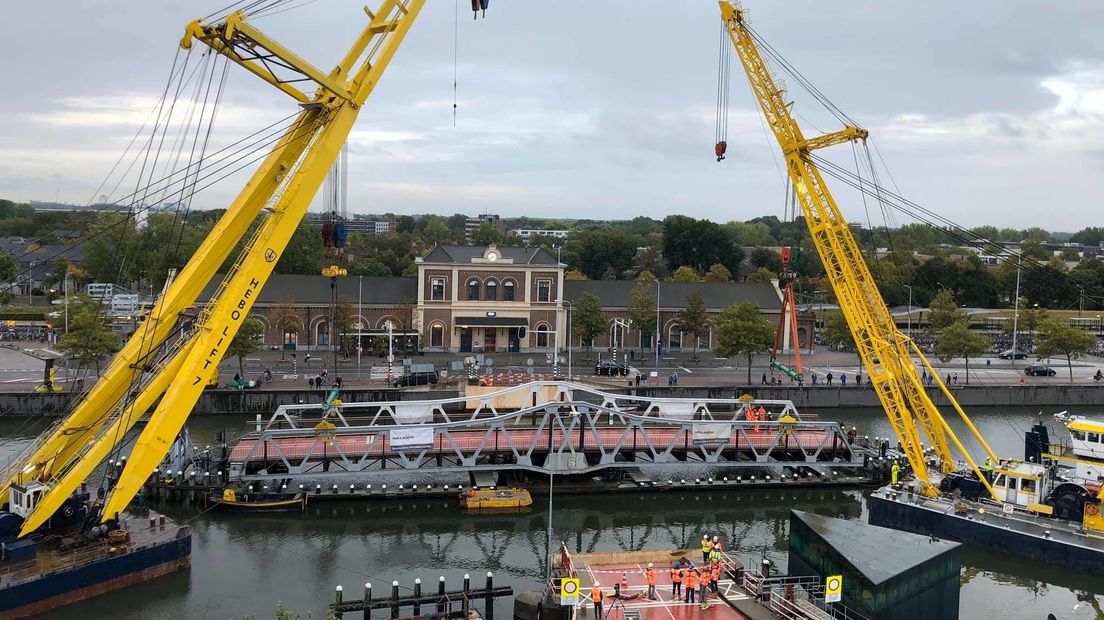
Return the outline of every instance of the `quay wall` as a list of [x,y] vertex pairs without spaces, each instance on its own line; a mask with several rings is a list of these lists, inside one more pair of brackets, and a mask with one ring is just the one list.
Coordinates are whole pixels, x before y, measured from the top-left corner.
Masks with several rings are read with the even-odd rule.
[[[610,388],[609,391],[648,397],[709,398],[732,398],[747,393],[757,398],[791,400],[800,408],[820,409],[880,407],[876,394],[871,387],[791,387],[787,386],[723,387],[682,386],[668,387],[642,386],[635,388]],[[1104,407],[1104,385],[1012,385],[1008,386],[957,386],[951,390],[962,407],[1039,407],[1049,411],[1058,409]],[[247,390],[206,390],[195,407],[198,414],[223,414],[270,415],[279,405],[322,402],[323,396],[318,390],[278,389]],[[68,411],[74,397],[69,393],[0,392],[0,417],[58,417]],[[345,389],[341,398],[346,402],[441,399],[459,396],[455,387],[442,387],[429,390],[407,391],[390,388]],[[928,392],[938,406],[950,405],[938,388],[929,388]]]

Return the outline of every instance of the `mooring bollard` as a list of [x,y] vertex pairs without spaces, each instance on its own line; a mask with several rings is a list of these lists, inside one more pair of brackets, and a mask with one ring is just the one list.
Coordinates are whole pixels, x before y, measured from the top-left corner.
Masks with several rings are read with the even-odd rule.
[[392,582],[390,617],[393,619],[399,617],[399,608],[398,604],[399,592],[399,585],[397,580]]
[[445,578],[443,575],[439,577],[437,596],[438,595],[437,613],[442,613],[446,610],[445,601]]
[[[339,606],[342,602],[342,598],[343,588],[341,585],[337,585],[335,589],[335,604]],[[335,612],[335,616],[340,619],[342,616],[341,612]]]
[[486,620],[493,620],[494,597],[492,596],[493,584],[493,575],[491,571],[488,571],[486,580],[485,603],[485,614]]
[[470,575],[465,573],[463,580],[463,592],[464,594],[462,598],[462,610],[466,617],[468,613],[469,609],[469,600],[468,593],[470,590]]
[[363,618],[367,620],[370,618],[372,603],[372,587],[371,583],[365,583],[364,590],[364,597],[365,607],[363,613]]
[[414,585],[414,591],[413,616],[419,616],[421,611],[420,607],[420,603],[419,599],[421,595],[421,582],[420,578],[416,578]]

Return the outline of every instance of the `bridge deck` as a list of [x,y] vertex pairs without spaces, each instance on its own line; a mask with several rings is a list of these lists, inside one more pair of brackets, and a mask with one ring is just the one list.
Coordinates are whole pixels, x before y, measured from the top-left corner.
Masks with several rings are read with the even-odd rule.
[[[663,450],[680,434],[686,438],[676,449],[696,449],[689,430],[652,428],[634,433],[622,428],[599,428],[597,433],[589,432],[564,434],[559,428],[550,434],[553,451],[570,450],[576,452],[610,452],[620,444],[622,453],[647,448],[648,442],[658,450]],[[485,430],[453,431],[447,436],[437,435],[427,453],[455,455],[459,451],[467,455],[483,446],[482,454],[513,455],[512,446],[524,453],[533,444],[535,453],[548,453],[548,432],[535,429],[511,429],[497,432],[484,446]],[[796,431],[780,438],[774,430],[749,431],[745,434],[732,436],[724,445],[723,452],[759,453],[771,447],[775,456],[790,452],[796,456],[802,453],[798,444],[808,447],[820,444],[828,433],[821,431]],[[262,453],[280,454],[288,458],[322,457],[317,434],[306,436],[264,439],[252,437],[243,438],[231,451],[230,460],[239,462],[248,459],[262,459]],[[380,457],[398,456],[400,450],[392,447],[387,431],[377,433],[343,434],[328,439],[328,445],[342,453]],[[715,450],[722,443],[715,443],[710,447]],[[421,452],[407,448],[406,452]]]

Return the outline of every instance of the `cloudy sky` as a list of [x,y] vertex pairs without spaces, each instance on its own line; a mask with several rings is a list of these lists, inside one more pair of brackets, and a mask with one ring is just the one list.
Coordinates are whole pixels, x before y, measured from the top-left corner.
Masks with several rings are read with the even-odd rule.
[[[510,216],[627,218],[678,213],[724,221],[784,212],[784,180],[742,74],[733,66],[728,133],[729,159],[718,165],[713,157],[719,18],[713,0],[561,2],[546,0],[493,0],[486,18],[473,21],[466,0],[431,0],[361,115],[350,141],[350,211],[442,214],[496,212]],[[966,226],[985,224],[1069,230],[1102,223],[1099,198],[1104,185],[1104,4],[1095,2],[827,2],[812,0],[747,0],[755,29],[842,109],[871,131],[897,185],[907,197]],[[185,22],[224,7],[229,1],[74,0],[9,3],[0,51],[0,76],[8,91],[0,101],[0,198],[88,202],[161,95]],[[256,24],[325,70],[332,66],[364,22],[359,2],[318,0],[298,10],[257,19]],[[232,68],[213,144],[224,144],[295,111],[291,100],[239,69]],[[809,134],[839,127],[812,99],[782,73]],[[243,183],[240,175],[203,192],[196,207],[224,207]],[[836,192],[849,219],[865,223],[867,215],[857,197],[840,189]],[[452,126],[454,30],[458,26],[458,119]],[[853,169],[852,150],[843,145],[831,157]]]

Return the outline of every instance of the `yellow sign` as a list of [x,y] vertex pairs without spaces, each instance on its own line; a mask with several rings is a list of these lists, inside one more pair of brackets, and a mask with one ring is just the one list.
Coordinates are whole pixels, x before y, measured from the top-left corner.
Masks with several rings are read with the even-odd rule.
[[570,605],[577,604],[580,591],[580,578],[563,578],[561,581],[561,589],[560,593],[561,605]]
[[842,597],[842,575],[834,575],[826,577],[825,594],[825,602],[840,602]]

